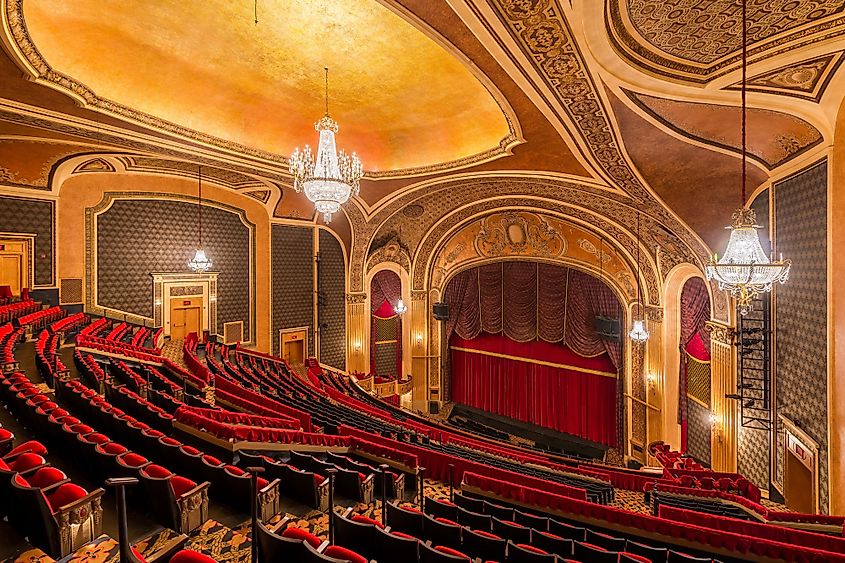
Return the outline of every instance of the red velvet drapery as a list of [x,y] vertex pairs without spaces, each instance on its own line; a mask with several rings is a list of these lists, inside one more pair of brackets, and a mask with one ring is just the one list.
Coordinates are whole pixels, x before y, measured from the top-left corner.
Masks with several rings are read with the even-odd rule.
[[[504,336],[483,333],[470,341],[454,334],[450,340],[451,352],[452,396],[454,401],[487,411],[581,437],[614,447],[617,441],[616,425],[617,391],[616,369],[608,354],[603,352],[595,357],[584,357],[561,345],[542,341],[516,342]],[[523,361],[519,358],[531,358],[536,362]]]
[[688,385],[687,370],[687,362],[685,354],[689,354],[698,359],[704,361],[709,360],[710,337],[705,328],[705,323],[710,317],[710,301],[704,281],[700,278],[692,278],[685,283],[681,293],[679,346],[680,352],[679,378],[678,421],[681,426],[681,439],[680,452],[686,452],[688,441],[687,436],[688,416],[687,389]]

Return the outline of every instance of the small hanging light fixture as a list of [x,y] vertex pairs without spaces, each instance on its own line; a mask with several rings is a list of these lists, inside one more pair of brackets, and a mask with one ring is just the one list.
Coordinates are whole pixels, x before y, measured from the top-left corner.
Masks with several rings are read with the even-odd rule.
[[640,236],[640,213],[638,209],[637,214],[637,266],[636,270],[637,276],[637,283],[638,305],[640,312],[639,318],[635,318],[632,324],[632,328],[628,336],[635,342],[640,343],[647,341],[650,335],[645,326],[643,300],[641,288],[640,249],[641,245]]
[[202,244],[202,183],[201,164],[198,168],[198,224],[199,228],[198,247],[193,258],[188,263],[189,268],[196,273],[203,273],[211,269],[212,265],[211,260],[207,257]]
[[775,282],[786,283],[792,263],[789,259],[776,261],[766,255],[761,246],[755,212],[746,206],[747,145],[746,138],[747,107],[746,98],[747,46],[747,11],[746,0],[742,0],[742,67],[741,90],[741,143],[742,147],[741,206],[733,213],[730,238],[724,254],[721,258],[714,254],[705,269],[707,280],[715,279],[718,283],[719,289],[729,291],[737,300],[737,305],[741,315],[746,315],[753,305],[752,301],[761,292],[770,292]]
[[407,313],[407,307],[404,303],[402,299],[400,298],[397,302],[394,308],[394,312],[398,315],[403,315],[406,311]]

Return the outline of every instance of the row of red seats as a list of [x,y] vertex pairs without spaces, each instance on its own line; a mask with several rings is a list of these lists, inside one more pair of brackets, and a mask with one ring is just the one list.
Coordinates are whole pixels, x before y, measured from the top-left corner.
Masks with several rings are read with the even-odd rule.
[[76,341],[78,346],[95,349],[136,359],[155,362],[161,362],[161,350],[134,346],[131,344],[113,341],[103,338],[80,333],[77,337]]
[[112,330],[107,334],[106,339],[107,340],[116,342],[120,342],[125,335],[130,329],[130,325],[125,322],[121,322],[112,328]]
[[542,511],[567,515],[569,519],[602,522],[602,527],[623,531],[627,534],[666,538],[663,543],[672,543],[673,539],[694,544],[700,550],[727,553],[736,558],[761,557],[792,562],[832,563],[845,561],[845,554],[797,546],[722,530],[718,530],[586,502],[557,495],[552,492],[528,487],[515,483],[468,472],[464,474],[464,485],[473,490],[486,493],[494,497],[520,503]]
[[15,345],[24,338],[24,332],[22,328],[12,329],[11,324],[5,324],[0,332],[0,365],[14,365],[16,361],[14,353]]
[[142,347],[151,333],[150,329],[146,327],[140,327],[135,333],[132,338],[131,343],[134,346],[138,347]]
[[299,429],[299,423],[286,417],[282,418],[275,417],[259,416],[241,412],[234,412],[226,410],[215,410],[188,406],[186,405],[180,410],[192,412],[219,422],[236,425],[269,428],[294,429]]
[[[0,464],[0,478],[4,487],[3,501],[10,502],[5,513],[12,523],[38,547],[46,551],[56,559],[69,555],[85,544],[99,536],[102,510],[99,499],[105,493],[101,488],[90,492],[77,484],[72,483],[63,472],[49,468],[54,471],[41,471],[49,467],[44,457],[47,449],[38,442],[32,441],[18,448],[27,452],[20,454],[14,462],[7,463],[8,455]],[[38,389],[22,372],[2,376],[6,397],[14,397],[11,407],[27,416],[42,416],[59,407],[48,395],[42,394]],[[71,532],[71,514],[75,515],[73,520],[76,533]]]
[[79,335],[86,336],[96,336],[108,329],[109,325],[109,320],[103,317],[97,319],[83,328],[79,331]]
[[89,320],[88,316],[81,312],[80,312],[67,316],[59,320],[52,323],[49,328],[50,332],[56,333],[59,332],[70,332],[84,325],[88,324]]
[[37,311],[18,317],[17,320],[20,326],[31,326],[35,329],[40,329],[65,316],[65,312],[61,307],[55,306],[47,309]]
[[17,301],[2,305],[0,305],[0,323],[5,323],[24,315],[38,311],[40,308],[41,304],[30,299]]

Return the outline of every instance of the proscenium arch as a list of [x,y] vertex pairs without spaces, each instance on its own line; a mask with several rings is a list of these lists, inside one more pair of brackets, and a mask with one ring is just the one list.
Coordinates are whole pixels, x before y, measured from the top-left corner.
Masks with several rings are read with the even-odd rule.
[[[615,238],[605,231],[596,228],[596,224],[568,214],[530,204],[547,202],[546,200],[530,199],[522,200],[522,205],[507,205],[477,212],[454,224],[438,239],[432,251],[426,256],[420,250],[436,228],[452,219],[457,212],[478,206],[474,204],[458,209],[442,218],[430,228],[423,238],[412,260],[412,281],[418,268],[424,268],[425,290],[438,289],[442,295],[448,282],[455,272],[445,278],[439,286],[435,286],[432,281],[434,262],[439,253],[461,229],[482,218],[506,211],[516,211],[534,213],[541,216],[547,216],[571,223],[605,242],[607,246],[624,261],[635,276],[639,273],[638,283],[643,287],[647,287],[645,268],[637,268],[636,257]],[[558,259],[545,260],[554,263],[563,263],[600,278],[612,288],[624,306],[637,301],[624,296],[624,290],[615,279],[610,277],[598,267],[593,270],[586,264]],[[628,237],[630,241],[642,249],[644,257],[643,263],[648,265],[654,281],[659,287],[660,278],[657,266],[637,238],[624,227],[603,218],[595,217],[600,221],[604,221]],[[644,291],[644,304],[648,306],[660,306],[659,295],[657,301],[649,299],[648,292]],[[514,259],[532,261],[535,257],[515,255]],[[596,215],[587,210],[580,210],[590,215]],[[479,264],[483,261],[473,261],[472,264]],[[498,256],[493,261],[503,258]],[[507,199],[513,196],[502,196]],[[562,202],[549,202],[557,204]]]
[[681,358],[678,343],[680,335],[681,311],[681,295],[686,283],[691,279],[700,278],[707,288],[710,310],[710,320],[714,318],[714,309],[713,288],[707,281],[701,270],[689,263],[684,263],[673,268],[667,275],[663,287],[664,318],[662,324],[663,336],[663,372],[657,383],[662,391],[661,411],[663,420],[663,440],[676,448],[680,447],[681,430],[677,421],[679,396],[679,367]]

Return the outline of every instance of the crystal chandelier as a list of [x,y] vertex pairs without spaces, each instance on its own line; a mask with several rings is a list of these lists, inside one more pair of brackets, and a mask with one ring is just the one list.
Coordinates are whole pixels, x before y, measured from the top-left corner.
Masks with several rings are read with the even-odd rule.
[[[639,318],[633,320],[632,328],[628,335],[634,342],[641,343],[647,341],[650,336],[649,332],[645,326],[645,322],[643,318]],[[643,301],[640,278],[641,273],[640,266],[640,214],[638,210],[637,215],[637,280],[638,304],[642,315],[643,309]]]
[[203,273],[211,269],[212,265],[211,260],[207,257],[202,245],[202,184],[201,165],[198,168],[198,207],[199,241],[198,247],[193,258],[188,263],[189,268],[196,273]]
[[746,199],[746,169],[747,161],[746,128],[747,19],[746,8],[746,0],[742,1],[742,68],[741,91],[741,132],[742,146],[741,207],[735,211],[732,218],[731,232],[727,248],[721,259],[714,254],[706,267],[706,276],[708,280],[716,280],[720,290],[727,290],[736,298],[740,314],[745,315],[751,309],[753,299],[761,292],[770,292],[775,282],[783,283],[787,281],[791,265],[791,260],[771,260],[762,249],[757,230],[760,226],[756,224],[756,215],[754,211],[745,207]]
[[394,312],[398,315],[403,315],[406,311],[407,313],[407,307],[404,303],[402,299],[400,298],[397,302],[395,307],[394,308]]
[[315,204],[316,212],[324,214],[325,223],[330,223],[331,218],[350,197],[359,193],[359,181],[363,174],[362,163],[356,154],[347,155],[342,150],[338,153],[335,141],[335,135],[339,129],[338,123],[328,115],[328,68],[325,68],[326,80],[326,114],[314,125],[319,134],[319,143],[315,160],[308,144],[304,150],[296,149],[290,158],[289,167],[294,179],[294,189],[298,192],[303,191],[308,199]]

